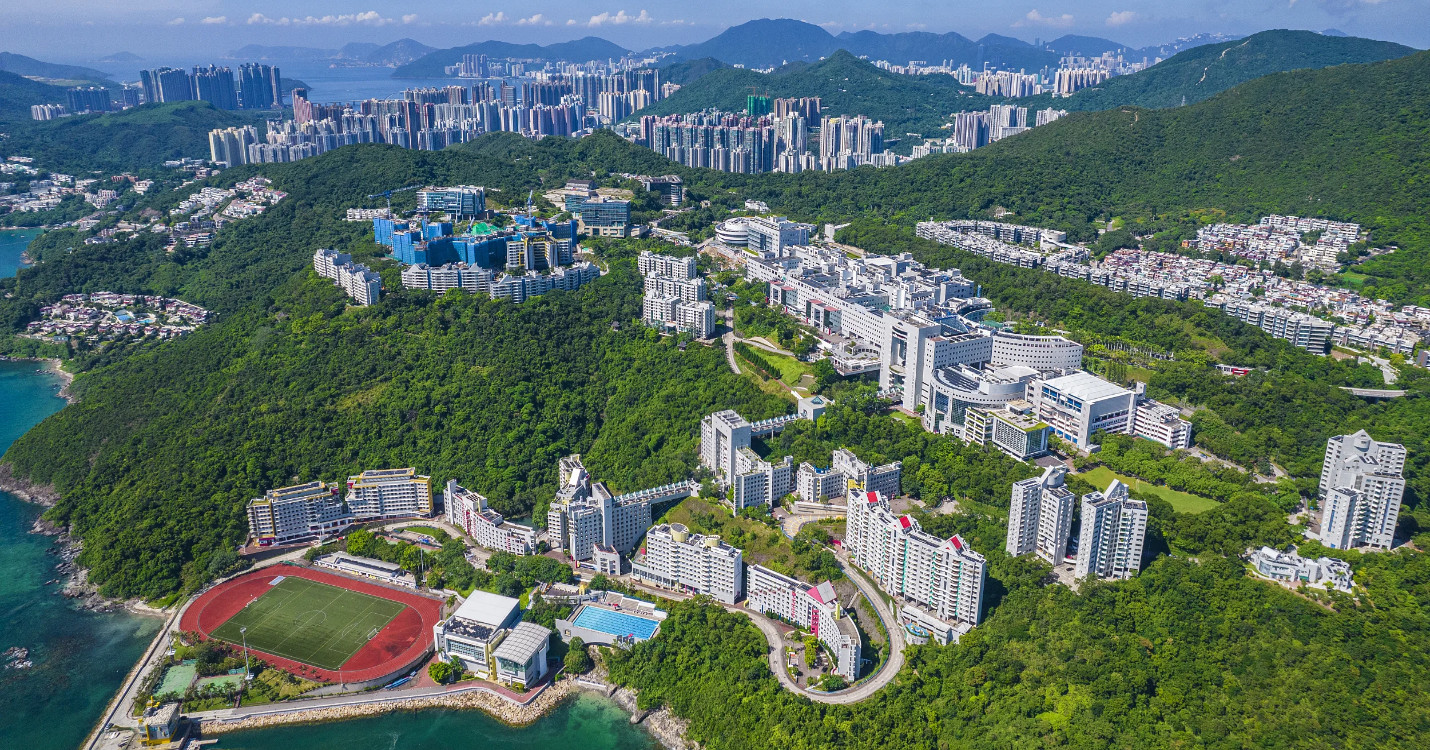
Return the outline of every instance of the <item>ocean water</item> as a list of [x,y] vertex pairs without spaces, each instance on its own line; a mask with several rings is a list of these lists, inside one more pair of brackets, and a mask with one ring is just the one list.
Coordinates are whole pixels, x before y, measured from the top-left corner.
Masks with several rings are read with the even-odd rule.
[[[0,651],[16,646],[30,649],[30,669],[0,668],[0,748],[23,748],[27,750],[69,750],[81,743],[134,663],[161,624],[156,618],[143,618],[124,613],[96,613],[77,609],[72,601],[58,595],[54,566],[58,563],[52,538],[28,533],[42,509],[0,491],[0,633]],[[65,405],[57,395],[61,380],[34,362],[0,362],[0,445],[6,447],[29,428]],[[0,263],[12,262],[7,244]]]
[[[21,261],[21,255],[31,241],[42,232],[37,229],[5,229],[0,231],[0,277],[7,277],[14,276],[23,265]],[[13,440],[12,436],[4,441],[6,446]]]
[[582,694],[527,728],[510,728],[477,711],[431,710],[393,713],[341,722],[286,726],[217,735],[215,750],[287,750],[294,747],[309,750],[654,750],[659,745],[640,728],[630,725],[628,714],[611,702],[596,695]]

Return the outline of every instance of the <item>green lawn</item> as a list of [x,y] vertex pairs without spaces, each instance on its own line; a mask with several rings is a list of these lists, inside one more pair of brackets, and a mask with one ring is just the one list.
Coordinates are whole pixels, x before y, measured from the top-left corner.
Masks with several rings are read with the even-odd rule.
[[1199,513],[1217,507],[1220,503],[1211,499],[1157,485],[1135,478],[1116,474],[1105,466],[1099,466],[1091,470],[1076,474],[1101,490],[1106,488],[1114,478],[1119,479],[1133,489],[1157,496],[1171,504],[1177,513]]
[[214,631],[214,637],[237,645],[245,641],[239,628],[247,627],[246,642],[249,648],[326,669],[337,669],[405,608],[404,604],[289,575]]
[[429,536],[435,539],[439,538],[442,532],[433,527],[427,526],[410,526],[404,527],[400,530]]

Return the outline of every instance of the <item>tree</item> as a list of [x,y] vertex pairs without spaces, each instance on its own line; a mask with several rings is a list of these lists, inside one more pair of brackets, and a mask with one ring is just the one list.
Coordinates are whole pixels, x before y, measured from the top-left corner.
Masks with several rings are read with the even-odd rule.
[[804,653],[804,660],[807,667],[814,667],[817,661],[819,652],[819,641],[813,636],[807,636],[803,639]]
[[593,665],[592,659],[587,652],[583,639],[578,636],[573,636],[568,644],[568,649],[565,659],[566,668],[573,673],[581,674],[589,670]]
[[454,671],[452,666],[446,662],[436,661],[429,665],[428,671],[429,675],[433,681],[439,684],[446,684],[452,680]]

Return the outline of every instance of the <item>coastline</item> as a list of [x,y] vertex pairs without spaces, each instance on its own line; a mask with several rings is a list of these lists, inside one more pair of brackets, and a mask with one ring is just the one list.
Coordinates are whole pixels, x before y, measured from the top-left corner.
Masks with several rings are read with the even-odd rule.
[[554,683],[527,704],[518,704],[485,690],[409,698],[395,697],[391,700],[353,705],[305,710],[299,707],[289,711],[229,721],[218,719],[200,719],[196,721],[199,738],[208,738],[233,732],[289,725],[337,722],[403,711],[415,711],[432,709],[477,710],[508,726],[521,728],[531,725],[580,693],[594,693],[610,700],[631,715],[631,724],[642,724],[648,734],[666,750],[689,750],[699,746],[684,739],[686,722],[677,718],[664,706],[654,711],[640,711],[636,708],[637,692],[625,688],[597,687],[594,682],[603,678],[594,674],[584,678],[568,676]]
[[25,362],[43,363],[45,369],[51,372],[63,381],[62,387],[57,395],[65,400],[68,405],[77,403],[78,399],[71,393],[70,389],[75,378],[74,374],[63,369],[63,360],[55,358],[17,357],[6,355],[0,355],[0,361]]
[[399,698],[389,701],[307,710],[300,708],[287,712],[246,718],[234,721],[205,719],[197,721],[200,736],[205,737],[238,731],[285,725],[333,722],[400,711],[413,711],[427,709],[476,709],[509,726],[522,727],[532,724],[575,694],[574,681],[567,679],[550,686],[528,704],[520,705],[483,690],[412,698]]
[[[88,582],[88,570],[77,563],[77,558],[83,550],[83,541],[71,536],[67,527],[60,526],[41,515],[30,528],[30,533],[53,537],[56,544],[49,551],[61,561],[53,567],[60,577],[68,577],[59,593],[66,598],[75,599],[80,608],[98,612],[111,612],[121,608],[133,614],[161,618],[167,616],[166,611],[151,606],[139,599],[112,599],[103,596],[95,585]],[[14,474],[13,464],[3,462],[0,466],[0,490],[8,493],[22,501],[40,506],[47,509],[54,506],[60,499],[60,494],[53,485],[35,483]]]

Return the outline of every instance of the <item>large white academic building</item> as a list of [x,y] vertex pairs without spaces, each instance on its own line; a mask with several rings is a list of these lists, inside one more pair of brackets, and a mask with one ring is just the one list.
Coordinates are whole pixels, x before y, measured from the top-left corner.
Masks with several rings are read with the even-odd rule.
[[726,604],[734,604],[744,593],[744,567],[741,551],[715,536],[692,533],[683,524],[659,524],[646,531],[646,556],[632,562],[632,576],[654,585],[693,594],[707,595]]
[[844,544],[855,564],[872,574],[883,590],[946,624],[947,628],[935,633],[942,643],[954,640],[981,620],[983,587],[986,579],[986,560],[957,535],[943,540],[923,531],[917,521],[906,515],[896,517],[883,494],[870,492],[849,499]]
[[1392,545],[1405,486],[1403,473],[1407,452],[1403,445],[1373,440],[1363,429],[1352,434],[1333,437],[1328,440],[1318,492],[1321,505],[1319,540],[1327,546],[1338,549],[1358,548],[1389,549]]

